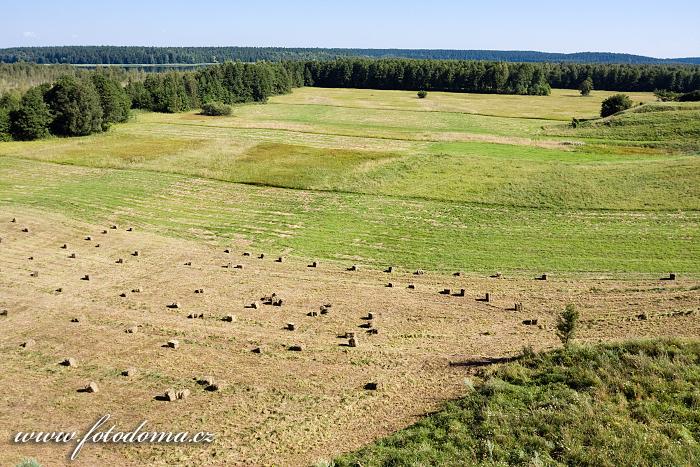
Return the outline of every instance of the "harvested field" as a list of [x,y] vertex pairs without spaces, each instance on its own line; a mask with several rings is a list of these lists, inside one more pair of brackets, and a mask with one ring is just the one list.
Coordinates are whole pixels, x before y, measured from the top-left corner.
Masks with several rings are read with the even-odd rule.
[[[47,418],[55,428],[81,430],[107,412],[121,429],[132,429],[146,418],[151,429],[215,432],[216,440],[210,447],[87,445],[75,465],[138,465],[159,463],[304,465],[349,451],[410,424],[445,401],[463,393],[464,378],[475,368],[470,362],[517,355],[525,345],[544,350],[559,345],[553,331],[554,317],[568,303],[576,304],[581,313],[580,341],[593,342],[660,336],[693,337],[700,335],[700,280],[679,274],[675,281],[647,277],[611,278],[605,274],[549,275],[546,281],[536,281],[533,273],[505,274],[500,279],[467,271],[459,276],[427,269],[423,275],[395,266],[389,278],[395,287],[385,287],[389,277],[383,268],[357,262],[357,271],[347,271],[348,263],[323,259],[316,268],[307,268],[314,258],[286,256],[283,263],[275,261],[278,255],[254,249],[243,239],[227,243],[245,269],[221,268],[231,258],[216,243],[200,239],[166,237],[138,227],[129,233],[117,218],[94,225],[27,207],[4,207],[0,221],[0,308],[9,312],[0,321],[0,357],[5,362],[1,378],[7,410],[0,412],[1,438],[6,440],[16,431],[45,426]],[[26,445],[0,450],[0,464],[13,464],[20,455],[40,457],[47,466],[64,463],[69,449]],[[273,292],[284,301],[282,306],[260,305],[256,310],[246,306]],[[169,403],[155,399],[169,390],[190,392]],[[208,390],[196,381],[211,374],[218,390]],[[358,336],[355,348],[339,337],[349,331]],[[438,294],[444,289],[465,290],[465,297]],[[172,339],[179,341],[178,350],[161,347]],[[67,243],[77,258],[68,259],[62,245]],[[75,358],[76,367],[58,365],[66,358]],[[78,392],[94,382],[97,392]],[[324,314],[306,316],[330,303]],[[359,326],[371,322],[376,335]],[[204,319],[186,319],[191,313],[204,314]],[[538,325],[526,326],[523,321],[536,319]],[[130,258],[122,264],[114,264],[119,257]],[[512,310],[514,303],[523,303],[520,311]],[[293,333],[286,329],[288,323],[296,324]],[[177,310],[165,307],[178,301]],[[137,325],[138,332],[124,332]]]

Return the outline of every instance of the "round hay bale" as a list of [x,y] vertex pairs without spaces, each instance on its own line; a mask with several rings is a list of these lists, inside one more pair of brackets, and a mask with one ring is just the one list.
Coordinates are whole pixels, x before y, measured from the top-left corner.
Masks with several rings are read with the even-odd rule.
[[71,367],[76,367],[77,365],[77,363],[75,359],[73,358],[65,358],[59,365]]
[[303,346],[301,345],[292,345],[287,349],[290,351],[299,352],[303,351]]
[[184,389],[176,392],[176,397],[178,400],[182,400],[187,399],[190,395],[191,393],[189,389]]
[[296,325],[293,323],[287,323],[286,325],[286,329],[290,331],[292,331],[296,330]]
[[173,339],[167,342],[167,347],[174,349],[178,349],[179,347],[179,341],[175,339]]
[[135,368],[131,367],[122,371],[121,375],[126,377],[130,377],[135,375],[137,370]]
[[358,341],[357,337],[353,336],[348,339],[348,346],[351,347],[357,347],[358,345]]
[[99,390],[98,386],[95,382],[91,382],[86,386],[84,391],[90,393],[95,393],[99,392]]

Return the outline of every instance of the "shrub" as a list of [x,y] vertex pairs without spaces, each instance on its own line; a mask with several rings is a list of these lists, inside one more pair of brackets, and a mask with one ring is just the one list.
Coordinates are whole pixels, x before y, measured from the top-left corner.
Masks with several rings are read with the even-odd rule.
[[623,94],[616,94],[604,100],[601,107],[601,117],[606,117],[631,108],[633,104],[631,100],[627,95]]
[[681,102],[695,102],[700,101],[700,90],[696,90],[685,94],[680,95],[677,100]]
[[565,309],[558,317],[556,326],[557,332],[557,336],[565,346],[568,346],[571,341],[574,337],[577,329],[577,325],[579,316],[578,312],[573,304],[568,304]]
[[592,78],[588,77],[580,84],[579,89],[582,96],[588,96],[594,88],[593,87],[593,83]]
[[229,105],[219,102],[208,102],[202,105],[202,114],[210,116],[226,116],[232,114],[232,109]]
[[418,98],[423,99],[427,97],[428,93],[428,92],[424,90],[419,90],[417,94]]

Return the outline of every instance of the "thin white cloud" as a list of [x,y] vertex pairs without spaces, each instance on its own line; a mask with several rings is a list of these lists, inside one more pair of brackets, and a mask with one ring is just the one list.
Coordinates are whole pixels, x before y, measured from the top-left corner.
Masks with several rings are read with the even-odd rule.
[[36,37],[36,33],[32,31],[26,31],[22,33],[23,37],[28,38],[34,38]]

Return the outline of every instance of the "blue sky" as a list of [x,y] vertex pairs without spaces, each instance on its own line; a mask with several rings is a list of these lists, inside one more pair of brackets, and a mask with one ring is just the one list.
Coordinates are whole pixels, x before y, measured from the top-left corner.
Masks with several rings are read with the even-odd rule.
[[536,50],[559,52],[592,51],[626,52],[662,57],[700,56],[700,0],[635,1],[593,0],[569,1],[457,1],[435,0],[413,1],[356,0],[351,2],[315,1],[281,1],[147,0],[93,1],[0,0],[0,47],[43,45],[157,45],[185,46],[220,45],[391,48],[422,48]]

